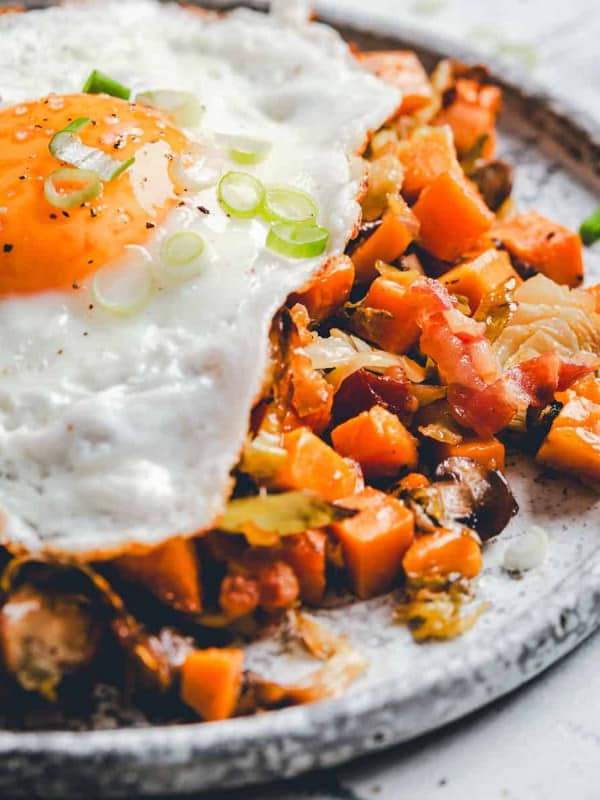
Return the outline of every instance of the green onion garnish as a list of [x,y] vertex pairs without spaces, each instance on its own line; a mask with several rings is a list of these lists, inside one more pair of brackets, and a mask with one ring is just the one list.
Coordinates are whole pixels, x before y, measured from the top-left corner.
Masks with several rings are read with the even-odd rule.
[[[90,170],[64,167],[52,172],[44,182],[44,194],[48,202],[54,207],[65,210],[76,207],[98,196],[102,189],[99,175],[95,172]],[[66,186],[72,187],[67,190]]]
[[300,190],[284,186],[268,186],[265,193],[264,212],[268,220],[275,222],[281,222],[295,224],[301,224],[315,221],[318,214],[318,206],[314,199],[307,193]]
[[86,81],[82,90],[83,93],[98,94],[107,94],[128,101],[131,95],[131,90],[98,70],[93,70]]
[[224,210],[233,217],[242,218],[250,218],[256,216],[262,208],[265,194],[265,188],[260,181],[250,174],[241,172],[227,172],[219,183],[217,192],[219,201]]
[[194,94],[182,91],[166,90],[154,90],[137,94],[135,100],[144,105],[165,111],[170,114],[177,126],[190,128],[197,127],[201,122],[204,114],[205,108]]
[[580,236],[583,242],[586,246],[590,246],[600,239],[600,206],[596,211],[587,218],[581,225],[579,231]]
[[329,230],[314,224],[296,225],[285,223],[274,223],[267,237],[267,246],[278,254],[295,259],[316,257],[322,254],[326,249],[329,239]]
[[138,312],[148,303],[154,288],[154,281],[151,266],[146,260],[139,260],[119,268],[103,268],[96,272],[92,281],[91,292],[94,305],[112,314],[119,316],[130,316]]
[[162,260],[168,269],[168,277],[186,280],[199,274],[201,270],[198,264],[196,263],[205,250],[205,243],[203,237],[192,231],[181,231],[170,236],[166,239],[162,247]]
[[227,149],[230,158],[237,163],[244,165],[251,165],[259,163],[265,160],[270,153],[272,145],[267,141],[250,137],[233,135],[221,135],[221,140]]
[[99,149],[85,146],[76,134],[92,120],[88,117],[83,117],[75,120],[53,136],[49,143],[49,149],[52,155],[59,160],[78,168],[95,172],[101,180],[109,182],[115,179],[133,164],[136,159],[132,158],[125,161],[117,161]]

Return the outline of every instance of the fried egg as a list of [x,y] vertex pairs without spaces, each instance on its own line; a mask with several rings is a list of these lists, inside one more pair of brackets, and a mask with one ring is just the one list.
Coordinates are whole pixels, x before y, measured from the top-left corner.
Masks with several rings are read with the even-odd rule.
[[[153,547],[176,535],[190,536],[209,528],[224,508],[254,402],[268,366],[268,330],[275,311],[332,255],[342,252],[359,219],[360,177],[350,158],[399,105],[398,94],[361,69],[335,32],[284,14],[238,11],[218,17],[148,0],[93,0],[0,17],[0,482],[3,542],[14,551],[55,553],[87,560]],[[246,219],[228,214],[217,198],[217,177],[233,170],[309,193],[318,206],[318,223],[330,232],[326,251],[317,257],[290,260],[267,247],[268,224],[260,217]],[[103,182],[100,193],[67,210],[49,203],[45,181],[60,164],[48,145],[55,134],[82,117],[90,121],[76,134],[83,144],[131,166],[113,180]],[[97,67],[136,93],[160,90],[191,92],[205,108],[201,122],[187,127],[166,110],[104,94],[82,94],[87,75]],[[253,137],[269,144],[263,161],[242,167],[231,162],[226,143],[232,137]],[[164,252],[180,233],[196,233],[204,245],[184,271],[175,269]],[[182,183],[176,165],[197,178]]]

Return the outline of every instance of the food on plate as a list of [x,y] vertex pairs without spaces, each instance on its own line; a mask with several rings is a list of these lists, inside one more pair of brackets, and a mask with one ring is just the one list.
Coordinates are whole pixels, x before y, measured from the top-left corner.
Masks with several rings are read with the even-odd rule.
[[[600,323],[595,288],[584,289],[581,239],[565,227],[511,202],[512,169],[494,154],[501,94],[484,69],[444,61],[429,77],[414,52],[361,53],[325,27],[277,4],[269,15],[243,10],[220,15],[148,0],[90,2],[0,17],[0,66],[4,77],[0,113],[0,366],[0,505],[2,513],[0,656],[9,691],[24,702],[65,703],[75,690],[88,697],[94,684],[112,681],[137,702],[166,705],[168,718],[214,720],[335,696],[367,669],[363,655],[305,611],[345,592],[363,601],[400,587],[396,620],[405,622],[416,640],[453,638],[474,625],[486,607],[476,599],[486,542],[499,536],[519,509],[504,473],[506,446],[518,446],[544,464],[594,482],[600,477],[598,436]],[[243,644],[279,623],[321,664],[294,684],[254,673],[248,665]]]

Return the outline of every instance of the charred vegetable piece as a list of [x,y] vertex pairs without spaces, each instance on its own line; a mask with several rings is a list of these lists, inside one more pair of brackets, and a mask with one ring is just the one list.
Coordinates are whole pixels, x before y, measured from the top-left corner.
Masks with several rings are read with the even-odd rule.
[[475,183],[488,207],[496,213],[511,195],[513,186],[513,171],[512,166],[501,160],[496,160],[475,166],[469,173],[469,178]]
[[467,490],[470,495],[470,514],[466,517],[461,517],[462,521],[474,528],[484,541],[498,535],[506,526],[518,510],[518,506],[503,474],[496,469],[489,469],[469,458],[461,457],[451,457],[439,464],[434,474],[435,481],[433,485],[441,489],[443,495],[445,487],[458,486]]
[[202,601],[200,567],[194,541],[177,538],[146,554],[123,556],[116,561],[116,568],[125,579],[143,586],[165,604],[185,613],[196,614],[202,612]]
[[365,369],[359,369],[344,380],[335,396],[333,407],[333,419],[335,424],[340,424],[364,411],[368,411],[375,405],[380,405],[400,418],[404,423],[408,424],[417,408],[417,403],[411,392],[409,383],[404,376],[397,372],[393,375],[380,375]]
[[509,252],[518,259],[557,283],[573,287],[579,286],[583,280],[583,267],[582,244],[578,235],[565,227],[546,218],[534,211],[517,215],[517,216],[497,226],[494,230],[494,236],[502,242]]
[[230,501],[218,524],[219,529],[226,532],[244,534],[256,530],[281,536],[296,534],[312,528],[319,528],[354,515],[355,512],[334,505],[307,491],[288,492],[235,499]]
[[71,675],[90,664],[96,653],[102,630],[101,623],[93,612],[92,603],[83,595],[64,593],[44,593],[30,584],[25,583],[10,593],[0,612],[0,649],[5,670],[17,680],[24,689],[37,692],[49,699],[55,699],[56,691],[65,676]]
[[525,446],[527,451],[533,455],[537,453],[550,431],[554,422],[559,415],[563,407],[563,403],[556,401],[542,408],[530,407],[527,412],[526,421],[526,435]]

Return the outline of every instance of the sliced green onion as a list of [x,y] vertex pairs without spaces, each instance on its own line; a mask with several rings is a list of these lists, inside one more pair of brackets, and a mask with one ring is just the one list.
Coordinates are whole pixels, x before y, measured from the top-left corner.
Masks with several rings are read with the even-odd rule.
[[91,292],[94,304],[107,312],[119,316],[130,316],[140,311],[147,303],[151,297],[154,286],[154,280],[150,263],[144,260],[136,261],[122,267],[104,268],[95,273],[92,283]]
[[218,188],[218,199],[224,210],[233,217],[242,218],[250,218],[256,216],[262,208],[265,192],[263,184],[256,178],[248,173],[238,172],[229,172],[220,180]]
[[200,191],[216,184],[222,175],[223,167],[223,160],[213,153],[202,154],[198,151],[180,155],[172,162],[171,170],[174,181],[190,191]]
[[596,211],[583,221],[579,230],[580,236],[583,242],[586,246],[590,246],[600,239],[600,206]]
[[272,146],[270,142],[256,138],[234,135],[221,135],[221,139],[228,151],[229,157],[234,161],[240,164],[247,165],[257,164],[265,160],[271,151]]
[[329,239],[329,231],[325,228],[313,224],[301,225],[296,225],[284,223],[275,223],[271,228],[267,237],[267,246],[278,254],[292,258],[311,258],[321,255],[326,249]]
[[98,70],[93,70],[86,81],[82,90],[83,93],[98,94],[102,93],[126,100],[130,100],[131,90]]
[[315,221],[318,214],[318,206],[316,202],[308,193],[294,188],[283,186],[267,186],[265,194],[264,211],[265,215],[270,221],[297,224],[301,224]]
[[[89,170],[64,167],[52,172],[44,182],[44,194],[48,202],[54,207],[65,210],[76,207],[98,196],[103,188],[99,176],[96,172]],[[60,187],[65,184],[77,187],[69,190]]]
[[75,120],[52,137],[49,143],[49,150],[54,157],[77,168],[95,171],[101,180],[109,182],[115,179],[133,164],[135,160],[133,157],[124,161],[117,161],[101,150],[84,145],[76,134],[92,120],[88,117],[83,117]]
[[171,115],[177,126],[190,128],[197,127],[201,122],[205,112],[205,108],[194,94],[182,91],[166,90],[155,90],[140,93],[136,95],[136,101],[147,106],[165,111]]
[[170,283],[180,283],[198,276],[202,271],[202,267],[199,261],[205,250],[205,242],[202,236],[192,231],[181,231],[168,237],[163,244],[161,254],[161,261],[163,266],[162,275],[167,278]]

